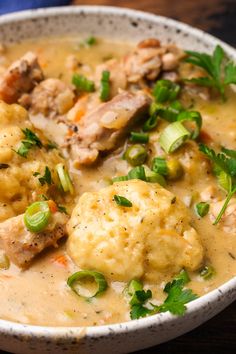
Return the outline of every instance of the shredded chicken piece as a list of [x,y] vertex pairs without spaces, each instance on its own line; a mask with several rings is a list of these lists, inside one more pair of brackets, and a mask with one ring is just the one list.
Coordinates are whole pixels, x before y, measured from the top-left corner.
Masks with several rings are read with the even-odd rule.
[[143,41],[139,43],[133,53],[129,54],[124,60],[124,69],[127,76],[128,83],[138,82],[143,79],[151,80],[155,80],[159,75],[163,71],[171,71],[177,68],[180,60],[184,55],[184,52],[175,46],[171,45],[161,46],[160,41],[156,39],[151,38]]
[[75,71],[80,65],[78,58],[75,55],[71,54],[73,55],[69,55],[66,59],[65,65],[66,69],[68,69],[72,71]]
[[75,166],[79,166],[81,164],[89,164],[95,161],[99,155],[99,151],[109,151],[117,147],[120,140],[134,123],[144,115],[148,113],[148,109],[150,102],[149,97],[143,93],[132,94],[127,92],[124,92],[114,97],[111,101],[101,104],[89,114],[82,117],[77,126],[78,130],[74,129],[74,133],[68,137],[66,144],[74,161]]
[[37,86],[34,89],[31,94],[27,95],[23,95],[20,101],[22,105],[29,109],[29,114],[35,115],[40,113],[49,118],[58,118],[66,113],[73,106],[74,102],[74,96],[73,89],[61,80],[53,78],[50,78],[43,81]]
[[217,199],[217,190],[215,186],[209,186],[205,188],[200,194],[201,201],[207,202],[212,201],[216,201]]
[[0,81],[0,99],[4,100],[7,103],[16,103],[22,94],[30,92],[43,78],[43,73],[38,63],[37,56],[31,52],[27,52],[23,57],[13,63],[6,71],[3,75]]
[[[221,218],[220,223],[219,221],[219,226],[222,226],[223,230],[228,233],[236,233],[236,200],[234,197],[230,202]],[[210,204],[210,217],[212,221],[216,221],[215,220],[219,213],[224,203],[224,201],[219,201],[221,202],[217,202]]]
[[20,267],[24,267],[28,265],[28,263],[32,261],[34,257],[46,248],[50,246],[57,247],[57,241],[61,238],[66,235],[66,231],[65,227],[68,217],[64,214],[57,212],[52,216],[52,221],[47,229],[39,233],[33,233],[27,230],[24,224],[24,214],[14,217],[8,219],[0,224],[0,247],[5,250],[6,253],[13,263]]

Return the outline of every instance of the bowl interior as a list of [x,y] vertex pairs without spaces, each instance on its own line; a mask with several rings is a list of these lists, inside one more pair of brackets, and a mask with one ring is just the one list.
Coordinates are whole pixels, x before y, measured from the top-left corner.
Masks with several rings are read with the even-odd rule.
[[[236,53],[234,49],[213,37],[199,30],[194,29],[186,25],[166,18],[131,10],[110,7],[88,6],[57,8],[34,10],[0,17],[0,42],[7,43],[13,43],[27,39],[45,36],[76,35],[93,35],[120,40],[136,42],[147,37],[155,37],[166,43],[174,43],[186,49],[211,52],[216,44],[220,44],[231,58],[236,59]],[[109,335],[111,339],[113,333],[120,334],[130,333],[130,347],[125,350],[136,348],[135,341],[135,333],[138,334],[145,330],[149,331],[153,328],[159,328],[160,334],[166,323],[173,327],[168,333],[162,334],[161,341],[173,338],[177,332],[173,330],[176,325],[180,328],[178,334],[184,333],[187,329],[191,329],[218,312],[233,300],[236,296],[236,277],[209,294],[208,294],[190,304],[184,320],[177,318],[166,313],[122,324],[97,327],[91,327],[85,330],[80,328],[50,328],[17,324],[0,319],[0,334],[8,338],[10,332],[21,336],[30,335],[40,338],[52,338],[64,341],[74,338],[78,339],[85,334],[96,338]],[[153,343],[157,343],[159,338],[154,338]],[[192,324],[187,324],[190,319]],[[144,341],[143,347],[147,346]]]

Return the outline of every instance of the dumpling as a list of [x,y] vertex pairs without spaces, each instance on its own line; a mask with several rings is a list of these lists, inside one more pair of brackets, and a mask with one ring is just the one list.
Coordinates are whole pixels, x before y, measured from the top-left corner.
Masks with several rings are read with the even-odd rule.
[[[131,181],[118,182],[97,192],[84,193],[79,200],[77,205],[68,224],[68,251],[75,263],[82,269],[91,269],[99,271],[109,278],[116,281],[128,281],[133,278],[141,278],[156,283],[164,274],[172,275],[184,267],[189,270],[194,270],[201,266],[203,258],[203,250],[198,233],[190,226],[191,216],[185,205],[171,193],[157,184],[147,183],[140,180],[129,180]],[[114,199],[114,195],[123,196],[133,203],[131,207],[119,206]]]

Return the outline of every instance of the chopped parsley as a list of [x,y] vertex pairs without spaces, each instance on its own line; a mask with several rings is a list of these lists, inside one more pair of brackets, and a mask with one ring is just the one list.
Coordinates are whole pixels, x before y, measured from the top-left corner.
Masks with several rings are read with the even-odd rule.
[[75,73],[72,78],[72,83],[79,91],[86,92],[94,92],[95,90],[95,86],[94,82],[88,79],[83,75]]
[[155,305],[150,302],[148,303],[146,302],[152,298],[152,294],[151,290],[143,290],[143,286],[141,282],[136,280],[132,280],[129,285],[128,289],[128,293],[131,297],[130,304],[131,308],[130,315],[131,319],[136,319],[161,312],[165,312],[169,311],[173,314],[181,316],[186,312],[186,304],[191,301],[195,300],[198,296],[193,293],[191,289],[184,289],[184,287],[190,280],[189,276],[185,270],[182,270],[171,282],[167,283],[164,289],[164,292],[167,293],[167,297],[164,302],[160,305]]
[[30,149],[36,146],[40,148],[42,148],[43,145],[41,141],[37,135],[32,131],[30,129],[26,128],[27,129],[22,129],[22,131],[25,137],[25,139],[21,141],[21,144],[18,150],[16,151],[14,150],[16,153],[22,157],[27,158],[28,154]]
[[113,197],[115,202],[116,202],[117,205],[125,207],[132,207],[132,202],[130,201],[126,198],[122,196],[118,195],[114,195],[114,197]]
[[199,149],[202,152],[213,162],[214,166],[214,171],[218,179],[220,186],[227,192],[227,196],[221,209],[213,224],[214,226],[219,222],[236,190],[236,151],[223,148],[220,153],[217,154],[214,150],[203,144],[200,144]]
[[36,177],[36,176],[41,176],[38,178],[38,179],[40,183],[42,186],[46,184],[50,185],[54,183],[53,182],[50,169],[49,169],[47,165],[45,168],[44,175],[42,176],[39,175],[41,174],[38,172],[36,172],[32,175]]
[[207,72],[208,76],[197,78],[193,78],[189,80],[185,80],[204,86],[214,88],[220,93],[221,97],[225,100],[225,87],[230,84],[236,84],[236,66],[232,61],[227,60],[225,65],[223,65],[223,61],[225,58],[225,54],[221,46],[217,45],[212,55],[197,52],[193,51],[186,51],[188,57],[184,60],[187,62],[195,65],[202,68]]

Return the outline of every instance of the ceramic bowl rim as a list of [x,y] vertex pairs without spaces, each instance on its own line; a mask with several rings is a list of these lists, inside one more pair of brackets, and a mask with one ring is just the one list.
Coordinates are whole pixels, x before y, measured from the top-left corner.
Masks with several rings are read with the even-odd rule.
[[[0,16],[0,25],[7,23],[12,23],[22,21],[29,19],[44,17],[51,17],[67,15],[79,13],[97,14],[126,16],[133,19],[148,20],[162,24],[167,24],[172,27],[188,33],[197,38],[202,42],[213,45],[220,44],[231,58],[236,59],[236,50],[228,44],[201,30],[181,22],[162,16],[156,15],[146,12],[119,7],[94,5],[94,6],[87,5],[85,6],[68,6],[44,8],[23,11]],[[81,331],[86,328],[86,336],[96,337],[109,335],[111,332],[119,334],[129,331],[134,331],[143,329],[159,323],[165,324],[177,321],[176,317],[167,312],[140,319],[107,325],[82,327],[82,326],[75,327],[51,326],[43,326],[26,324],[0,319],[0,333],[10,333],[22,336],[28,335],[30,333],[37,337],[51,338],[56,340],[66,335],[68,337],[81,336]],[[236,276],[212,291],[193,301],[187,305],[187,311],[185,316],[193,314],[199,311],[202,307],[208,303],[215,303],[220,295],[222,297],[232,290],[236,288]]]

